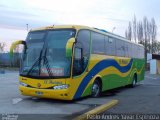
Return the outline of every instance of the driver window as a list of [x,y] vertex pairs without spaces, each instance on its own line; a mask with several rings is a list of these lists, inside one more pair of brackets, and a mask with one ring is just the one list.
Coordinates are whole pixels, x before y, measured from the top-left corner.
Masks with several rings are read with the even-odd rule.
[[74,52],[75,50],[74,55],[74,64],[73,68],[74,72],[73,70],[74,75],[78,75],[81,74],[83,69],[82,68],[83,64],[82,66],[83,62],[82,64],[83,60],[82,62],[82,48],[75,47]]
[[[75,47],[76,49],[74,50],[77,50],[77,48],[81,49],[81,57],[82,55],[81,60],[81,65],[80,63],[78,68],[78,66],[76,66],[76,62],[77,62],[75,58],[77,57],[75,54],[74,58],[75,56],[74,60],[73,71],[73,74],[74,76],[79,75],[84,72],[84,71],[86,68],[88,64],[90,52],[90,31],[88,30],[80,30],[77,37],[77,41],[75,45],[77,47]],[[78,70],[78,72],[76,72],[75,71],[75,67],[76,69],[76,71]],[[76,51],[75,52],[77,55]]]

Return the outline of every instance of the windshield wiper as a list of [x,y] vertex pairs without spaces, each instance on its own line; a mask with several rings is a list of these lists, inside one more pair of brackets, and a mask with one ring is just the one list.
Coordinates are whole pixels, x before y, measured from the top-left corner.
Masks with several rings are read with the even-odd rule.
[[39,61],[40,64],[42,54],[42,50],[41,49],[40,54],[39,56],[31,67],[27,73],[28,76],[30,73]]
[[43,62],[43,64],[46,65],[47,70],[50,77],[52,76],[53,78],[53,74],[50,68],[51,68],[47,58],[46,56],[47,52],[47,48],[45,48],[45,53],[43,57],[42,56]]
[[46,56],[47,52],[47,48],[46,47],[44,55],[42,57],[42,50],[41,50],[39,58],[37,59],[28,72],[27,75],[29,75],[37,64],[38,64],[39,68],[39,76],[41,72],[41,62],[43,59],[43,64],[47,66],[46,67],[49,77],[53,77],[53,73],[51,71],[50,66],[48,60]]

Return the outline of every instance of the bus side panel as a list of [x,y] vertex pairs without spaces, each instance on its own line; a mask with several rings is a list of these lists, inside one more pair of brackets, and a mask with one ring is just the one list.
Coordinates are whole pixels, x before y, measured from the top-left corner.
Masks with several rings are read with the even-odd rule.
[[[133,61],[133,60],[129,58],[119,57],[112,56],[100,55],[92,55],[91,60],[89,67],[90,71],[86,76],[90,76],[88,75],[92,74],[94,78],[96,76],[101,76],[102,84],[102,91],[103,91],[115,88],[122,86],[123,86],[128,83],[129,79],[129,73],[130,73]],[[93,79],[91,77],[89,81],[89,82],[82,95],[83,96],[85,96],[91,93],[91,90],[92,84],[95,79]],[[92,72],[95,71],[93,72],[97,74],[95,74],[93,75]]]
[[116,57],[117,65],[111,69],[115,69],[111,71],[109,68],[108,71],[105,72],[108,74],[103,74],[103,78],[102,76],[103,79],[102,84],[103,82],[102,91],[113,89],[119,87],[124,86],[129,83],[130,79],[130,75],[132,71],[133,67],[132,69],[133,65],[133,59],[121,57]]
[[91,94],[91,88],[96,76],[101,76],[102,82],[102,91],[103,91],[131,84],[133,79],[133,75],[137,72],[138,80],[142,80],[144,77],[144,70],[143,65],[144,67],[144,62],[143,60],[130,58],[109,56],[103,55],[92,55],[88,68],[89,71],[84,73],[83,74],[83,75],[78,77],[74,80],[73,80],[78,86],[73,89],[76,90],[75,94],[73,97],[73,99],[75,99],[86,96]]
[[[104,76],[102,78],[102,91],[108,90],[123,86],[128,85],[132,83],[133,77],[136,72],[137,76],[137,82],[138,82],[144,79],[144,75],[145,71],[144,68],[145,64],[144,59],[133,59],[133,61],[130,69],[126,72],[125,73],[121,72],[120,71],[115,69],[116,70],[110,70],[112,69],[105,70],[107,71],[105,72],[109,74],[103,74],[100,76]],[[120,60],[127,60],[124,58],[125,59],[121,58],[117,58]],[[122,66],[125,66],[121,64],[119,64]]]
[[137,59],[138,63],[137,64],[137,80],[138,82],[144,80],[145,68],[145,60],[143,59]]

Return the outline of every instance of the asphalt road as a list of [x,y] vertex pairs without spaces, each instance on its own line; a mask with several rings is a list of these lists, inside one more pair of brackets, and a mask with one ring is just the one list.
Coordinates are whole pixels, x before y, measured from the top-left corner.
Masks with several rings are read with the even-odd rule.
[[[119,104],[105,112],[105,114],[142,114],[160,114],[160,76],[158,75],[150,75],[149,72],[146,72],[145,78],[146,79],[134,88],[126,88],[128,87],[118,89],[108,93],[108,98],[111,99],[115,99],[119,100]],[[104,96],[106,96],[105,94]]]

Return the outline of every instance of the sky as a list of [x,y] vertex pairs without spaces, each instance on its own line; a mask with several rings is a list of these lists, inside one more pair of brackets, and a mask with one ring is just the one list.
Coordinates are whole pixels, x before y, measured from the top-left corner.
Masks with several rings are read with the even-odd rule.
[[[0,0],[0,42],[5,42],[7,46],[6,46],[5,50],[8,51],[10,46],[13,41],[18,40],[24,40],[27,35],[27,23],[29,29],[52,25],[71,24],[84,25],[97,28],[104,29],[110,32],[114,29],[113,33],[123,36],[125,35],[125,30],[127,29],[129,20],[131,22],[135,14],[138,20],[142,20],[144,16],[147,16],[149,20],[154,17],[158,28],[160,29],[160,9],[159,4],[160,6],[160,0]],[[158,30],[157,40],[158,38],[160,41],[160,30]]]

